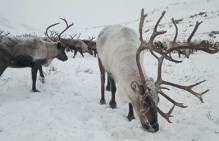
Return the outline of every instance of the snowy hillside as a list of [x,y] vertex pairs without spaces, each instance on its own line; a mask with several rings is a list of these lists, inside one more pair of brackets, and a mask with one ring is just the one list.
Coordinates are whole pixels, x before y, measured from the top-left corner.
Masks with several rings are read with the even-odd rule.
[[[45,85],[37,81],[37,88],[41,93],[35,93],[31,92],[31,68],[17,69],[8,68],[0,78],[0,141],[88,141],[143,141],[147,140],[154,141],[219,141],[219,86],[219,54],[211,55],[201,52],[191,55],[190,59],[186,59],[180,64],[176,64],[166,61],[163,70],[164,79],[174,82],[187,85],[203,80],[208,80],[194,89],[199,92],[209,89],[211,90],[203,96],[204,104],[191,94],[177,89],[172,89],[168,94],[175,100],[183,103],[188,106],[186,109],[176,108],[173,113],[174,117],[171,118],[172,123],[170,124],[161,117],[159,117],[160,130],[155,133],[150,133],[142,129],[138,118],[129,122],[126,117],[128,113],[128,105],[120,102],[118,97],[116,97],[117,104],[117,109],[111,109],[108,104],[110,100],[110,93],[106,91],[106,99],[107,105],[100,105],[100,76],[97,59],[90,55],[86,54],[84,58],[79,54],[73,59],[73,53],[68,53],[69,60],[65,62],[54,60],[50,66],[44,69],[46,80]],[[178,21],[180,40],[187,39],[188,35],[192,30],[196,21],[203,21],[193,39],[205,39],[219,41],[218,26],[219,28],[219,4],[218,0],[186,0],[178,2],[174,0],[168,0],[167,2],[149,3],[154,7],[147,8],[147,2],[140,1],[138,5],[136,0],[127,0],[133,3],[133,8],[123,1],[117,5],[127,5],[132,13],[116,7],[111,16],[106,13],[108,21],[100,20],[99,14],[103,14],[97,10],[92,14],[98,13],[97,19],[93,18],[92,24],[87,23],[80,27],[75,26],[70,32],[82,33],[82,37],[93,36],[97,37],[99,31],[107,24],[114,24],[121,23],[138,30],[138,20],[141,8],[144,8],[148,16],[143,30],[147,31],[143,37],[148,38],[154,25],[159,17],[162,11],[166,11],[165,17],[161,22],[160,30],[168,30],[168,33],[160,37],[161,40],[172,40],[174,35],[174,28],[170,21],[172,17]],[[0,7],[0,29],[11,32],[14,35],[22,34],[23,30],[27,33],[38,33],[43,35],[44,28],[59,18],[61,14],[54,15],[49,19],[45,19],[45,23],[40,23],[39,26],[27,21],[22,29],[18,23],[22,24],[18,16],[16,20],[10,18],[15,15],[3,13],[8,5],[4,5],[4,9]],[[148,76],[156,77],[156,60],[149,53],[145,53],[145,66]],[[172,105],[160,95],[160,100],[159,107],[166,112]],[[96,8],[93,4],[86,14],[90,14],[89,10]],[[118,17],[122,13],[124,15],[119,22]],[[109,7],[116,3],[107,2]],[[80,22],[79,17],[75,23]],[[38,17],[37,20],[44,21]],[[42,7],[42,12],[46,10]],[[114,13],[118,13],[114,18]],[[28,29],[27,26],[34,27]],[[177,58],[176,53],[173,57]]]

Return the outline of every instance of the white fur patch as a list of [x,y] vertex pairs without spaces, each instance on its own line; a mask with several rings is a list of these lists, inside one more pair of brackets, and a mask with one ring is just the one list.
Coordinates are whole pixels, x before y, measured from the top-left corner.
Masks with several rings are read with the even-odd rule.
[[39,79],[40,82],[42,83],[46,83],[46,82],[45,78],[44,78],[40,76]]

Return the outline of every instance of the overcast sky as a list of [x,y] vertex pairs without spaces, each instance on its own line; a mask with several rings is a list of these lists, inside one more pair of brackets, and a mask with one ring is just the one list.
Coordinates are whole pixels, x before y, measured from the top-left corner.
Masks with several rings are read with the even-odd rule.
[[112,24],[134,20],[139,17],[140,12],[141,8],[145,8],[146,11],[149,11],[155,8],[158,8],[162,5],[167,5],[172,2],[175,2],[175,0],[1,0],[0,9],[0,24],[4,24],[4,27],[15,27],[19,24],[28,28],[36,30],[43,32],[48,25],[60,21],[59,18],[66,18],[70,22],[74,22],[74,28],[85,28],[94,26],[98,26],[108,24]]

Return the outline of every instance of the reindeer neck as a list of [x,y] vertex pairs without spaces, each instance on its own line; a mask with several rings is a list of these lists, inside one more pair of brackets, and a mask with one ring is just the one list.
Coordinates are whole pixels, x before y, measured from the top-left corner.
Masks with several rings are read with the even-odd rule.
[[47,42],[45,43],[47,47],[47,54],[46,58],[49,59],[55,58],[58,54],[58,50],[56,46],[57,42]]

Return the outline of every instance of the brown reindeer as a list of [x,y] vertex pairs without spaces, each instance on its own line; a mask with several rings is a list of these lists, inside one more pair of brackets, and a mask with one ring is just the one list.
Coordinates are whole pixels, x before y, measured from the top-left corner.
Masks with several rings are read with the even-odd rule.
[[[89,40],[84,39],[82,40],[88,47],[89,50],[90,48],[91,52],[92,50],[95,58],[97,54],[96,44],[96,41],[94,41],[92,40],[96,38],[94,37],[89,37]],[[92,54],[91,53],[91,55],[92,55]]]
[[[155,132],[159,130],[158,118],[157,113],[158,113],[169,122],[171,121],[169,119],[174,108],[176,106],[183,108],[188,107],[183,105],[183,103],[179,103],[175,101],[168,96],[163,92],[163,89],[169,89],[161,85],[172,86],[189,92],[198,98],[203,102],[202,95],[209,91],[209,90],[199,93],[191,90],[196,86],[204,82],[203,80],[199,82],[188,86],[185,86],[166,81],[162,79],[162,64],[165,59],[177,63],[182,62],[171,58],[170,53],[178,49],[192,49],[201,50],[207,53],[213,54],[218,52],[219,50],[215,48],[208,48],[204,45],[205,41],[197,43],[190,42],[195,33],[198,27],[202,22],[197,22],[194,29],[189,37],[186,42],[179,44],[176,41],[178,33],[178,29],[173,18],[172,21],[176,29],[176,34],[173,41],[170,44],[172,45],[166,50],[164,50],[158,46],[154,45],[153,40],[159,35],[166,33],[166,31],[157,31],[158,26],[165,13],[164,11],[161,16],[155,25],[154,30],[148,42],[143,41],[142,32],[144,21],[146,16],[142,8],[139,27],[139,31],[140,37],[138,35],[133,29],[124,26],[116,25],[108,26],[102,30],[99,34],[97,42],[98,61],[101,74],[101,98],[100,103],[105,105],[105,98],[104,94],[105,86],[105,71],[109,75],[110,87],[112,95],[110,103],[109,103],[111,108],[116,108],[115,93],[118,89],[118,94],[121,99],[129,103],[129,110],[128,119],[130,120],[134,118],[133,107],[140,120],[142,125],[146,130],[151,132]],[[148,49],[151,53],[158,61],[157,79],[154,83],[153,79],[148,77],[143,66],[144,58],[144,54],[143,50]],[[173,103],[173,107],[165,114],[158,106],[159,99],[158,94],[160,94],[166,98],[172,103]],[[160,57],[156,55],[160,53]]]
[[47,42],[38,37],[18,37],[9,36],[1,38],[0,39],[0,77],[6,69],[8,67],[16,68],[31,67],[32,79],[33,83],[32,84],[32,91],[35,92],[40,92],[36,89],[36,85],[37,71],[40,70],[40,74],[43,75],[42,72],[42,65],[47,66],[51,63],[54,58],[56,58],[62,61],[66,61],[68,58],[65,53],[65,48],[66,48],[62,43],[58,42]]
[[60,41],[67,46],[66,52],[71,51],[73,52],[74,50],[74,54],[73,59],[79,50],[79,52],[80,52],[83,57],[85,56],[82,54],[88,52],[86,53],[92,54],[92,53],[88,47],[82,40],[78,39],[73,39],[72,35],[71,38],[62,38],[61,35],[68,29],[72,26],[73,26],[73,23],[69,25],[67,21],[65,21],[67,20],[63,18],[59,18],[64,21],[66,25],[66,28],[60,33],[59,34],[53,31],[54,32],[50,32],[52,36],[49,36],[48,34],[48,30],[52,27],[60,23],[56,23],[51,25],[46,28],[46,30],[45,34],[47,37],[43,39],[46,40],[56,41],[58,40]]

